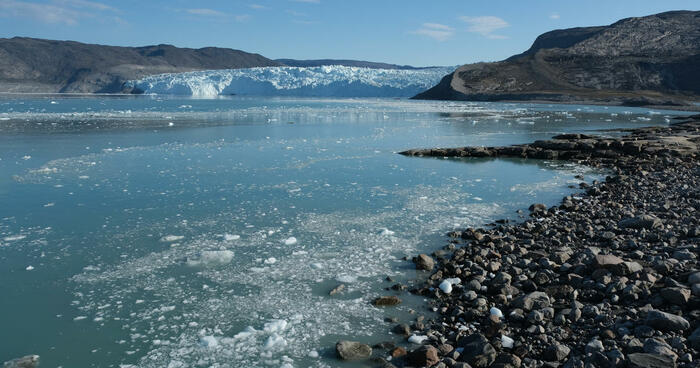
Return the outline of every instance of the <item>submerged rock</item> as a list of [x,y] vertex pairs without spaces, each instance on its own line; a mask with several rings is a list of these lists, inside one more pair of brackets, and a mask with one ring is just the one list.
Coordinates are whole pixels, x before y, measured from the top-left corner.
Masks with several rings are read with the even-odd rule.
[[336,345],[336,351],[338,356],[343,360],[357,360],[366,359],[370,357],[372,353],[372,349],[369,345],[363,344],[359,342],[354,341],[350,341],[340,340]]
[[38,367],[39,363],[39,355],[28,355],[23,357],[14,359],[3,363],[3,368],[33,368]]
[[381,307],[390,306],[394,306],[400,304],[402,301],[399,297],[395,296],[383,296],[375,299],[372,303],[373,305]]

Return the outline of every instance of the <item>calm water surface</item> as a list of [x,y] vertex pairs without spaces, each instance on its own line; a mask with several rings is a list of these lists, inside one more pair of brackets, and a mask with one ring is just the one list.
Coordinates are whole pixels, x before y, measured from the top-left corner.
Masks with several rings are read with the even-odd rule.
[[[547,138],[562,132],[601,131],[613,128],[667,124],[672,113],[631,108],[447,102],[424,102],[403,100],[230,98],[207,100],[147,97],[4,97],[0,101],[0,361],[28,354],[41,354],[42,366],[85,367],[240,367],[317,367],[350,366],[336,362],[332,348],[337,339],[351,338],[370,343],[397,339],[382,320],[391,315],[410,322],[410,308],[426,313],[420,299],[404,295],[406,302],[398,308],[379,310],[368,303],[390,285],[385,276],[410,282],[417,275],[402,257],[440,248],[446,231],[505,218],[518,219],[516,211],[534,202],[557,203],[581,173],[589,181],[602,175],[568,163],[530,160],[458,160],[405,158],[394,152],[417,147],[512,144]],[[327,292],[341,282],[348,286],[342,295],[329,297]]]

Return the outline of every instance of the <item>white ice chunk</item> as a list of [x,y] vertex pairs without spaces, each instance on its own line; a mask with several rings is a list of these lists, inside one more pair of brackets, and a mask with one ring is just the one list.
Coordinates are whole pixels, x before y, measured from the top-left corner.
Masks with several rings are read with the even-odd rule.
[[199,343],[202,347],[209,348],[213,348],[218,346],[219,344],[217,338],[213,336],[203,336],[202,338],[201,336]]
[[439,287],[443,292],[447,294],[451,293],[453,284],[454,285],[456,285],[461,283],[461,279],[457,278],[450,278],[443,280],[439,285]]
[[202,251],[198,258],[190,259],[187,260],[187,265],[194,267],[200,267],[217,266],[229,263],[231,262],[234,256],[233,252],[229,250],[220,250],[216,251]]
[[172,235],[166,235],[168,236],[164,236],[159,240],[162,242],[173,242],[178,241],[184,239],[184,236]]
[[224,240],[228,241],[232,241],[240,239],[240,235],[230,234],[225,234],[224,236]]
[[503,318],[503,314],[501,310],[495,307],[491,307],[493,308],[490,308],[490,314],[493,315],[494,315],[499,318]]
[[267,258],[264,262],[266,264],[273,264],[277,262],[277,259],[273,257],[271,257]]
[[284,244],[288,246],[295,245],[297,243],[297,239],[294,237],[290,237],[284,240]]
[[31,271],[34,270],[34,267],[30,265],[25,268],[27,271]]
[[408,338],[408,342],[416,344],[422,344],[424,341],[428,339],[428,337],[424,335],[412,335]]
[[501,343],[503,348],[509,348],[507,349],[513,348],[514,342],[514,340],[508,336],[502,335],[501,338]]
[[380,235],[385,236],[392,236],[396,233],[395,232],[390,230],[386,228],[381,228]]

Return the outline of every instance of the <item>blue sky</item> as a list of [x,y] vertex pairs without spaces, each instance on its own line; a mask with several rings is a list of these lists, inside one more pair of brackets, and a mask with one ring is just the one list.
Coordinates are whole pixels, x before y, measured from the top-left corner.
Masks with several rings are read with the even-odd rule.
[[25,36],[127,46],[136,46],[165,43],[186,47],[220,46],[258,53],[271,58],[294,58],[298,59],[337,58],[355,59],[415,65],[455,65],[473,62],[500,60],[528,48],[537,35],[553,29],[608,24],[622,18],[680,9],[700,10],[699,0],[595,0],[583,1],[549,0],[513,1],[423,0],[255,0],[245,1],[229,0],[193,1],[169,0],[0,0],[0,37]]

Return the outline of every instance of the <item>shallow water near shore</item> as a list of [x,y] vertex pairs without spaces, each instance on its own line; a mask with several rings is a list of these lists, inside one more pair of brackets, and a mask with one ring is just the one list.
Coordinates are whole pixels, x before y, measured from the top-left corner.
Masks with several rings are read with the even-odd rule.
[[[508,159],[453,160],[408,158],[394,153],[408,148],[520,144],[566,132],[617,134],[607,129],[667,124],[677,113],[620,107],[414,101],[382,99],[313,99],[233,97],[207,100],[147,96],[121,97],[3,96],[0,100],[0,307],[0,361],[28,354],[40,354],[43,366],[234,367],[238,366],[301,367],[364,366],[338,362],[332,348],[338,339],[354,339],[369,343],[401,339],[391,335],[384,317],[398,317],[405,323],[426,311],[421,299],[402,294],[405,302],[397,308],[377,309],[369,303],[391,285],[386,276],[405,283],[419,276],[403,257],[436,250],[445,244],[446,231],[485,224],[500,218],[518,219],[517,210],[538,202],[554,205],[581,181],[573,177],[581,173],[589,181],[604,175],[566,162]],[[331,297],[327,293],[340,283],[347,285],[344,293]]]

